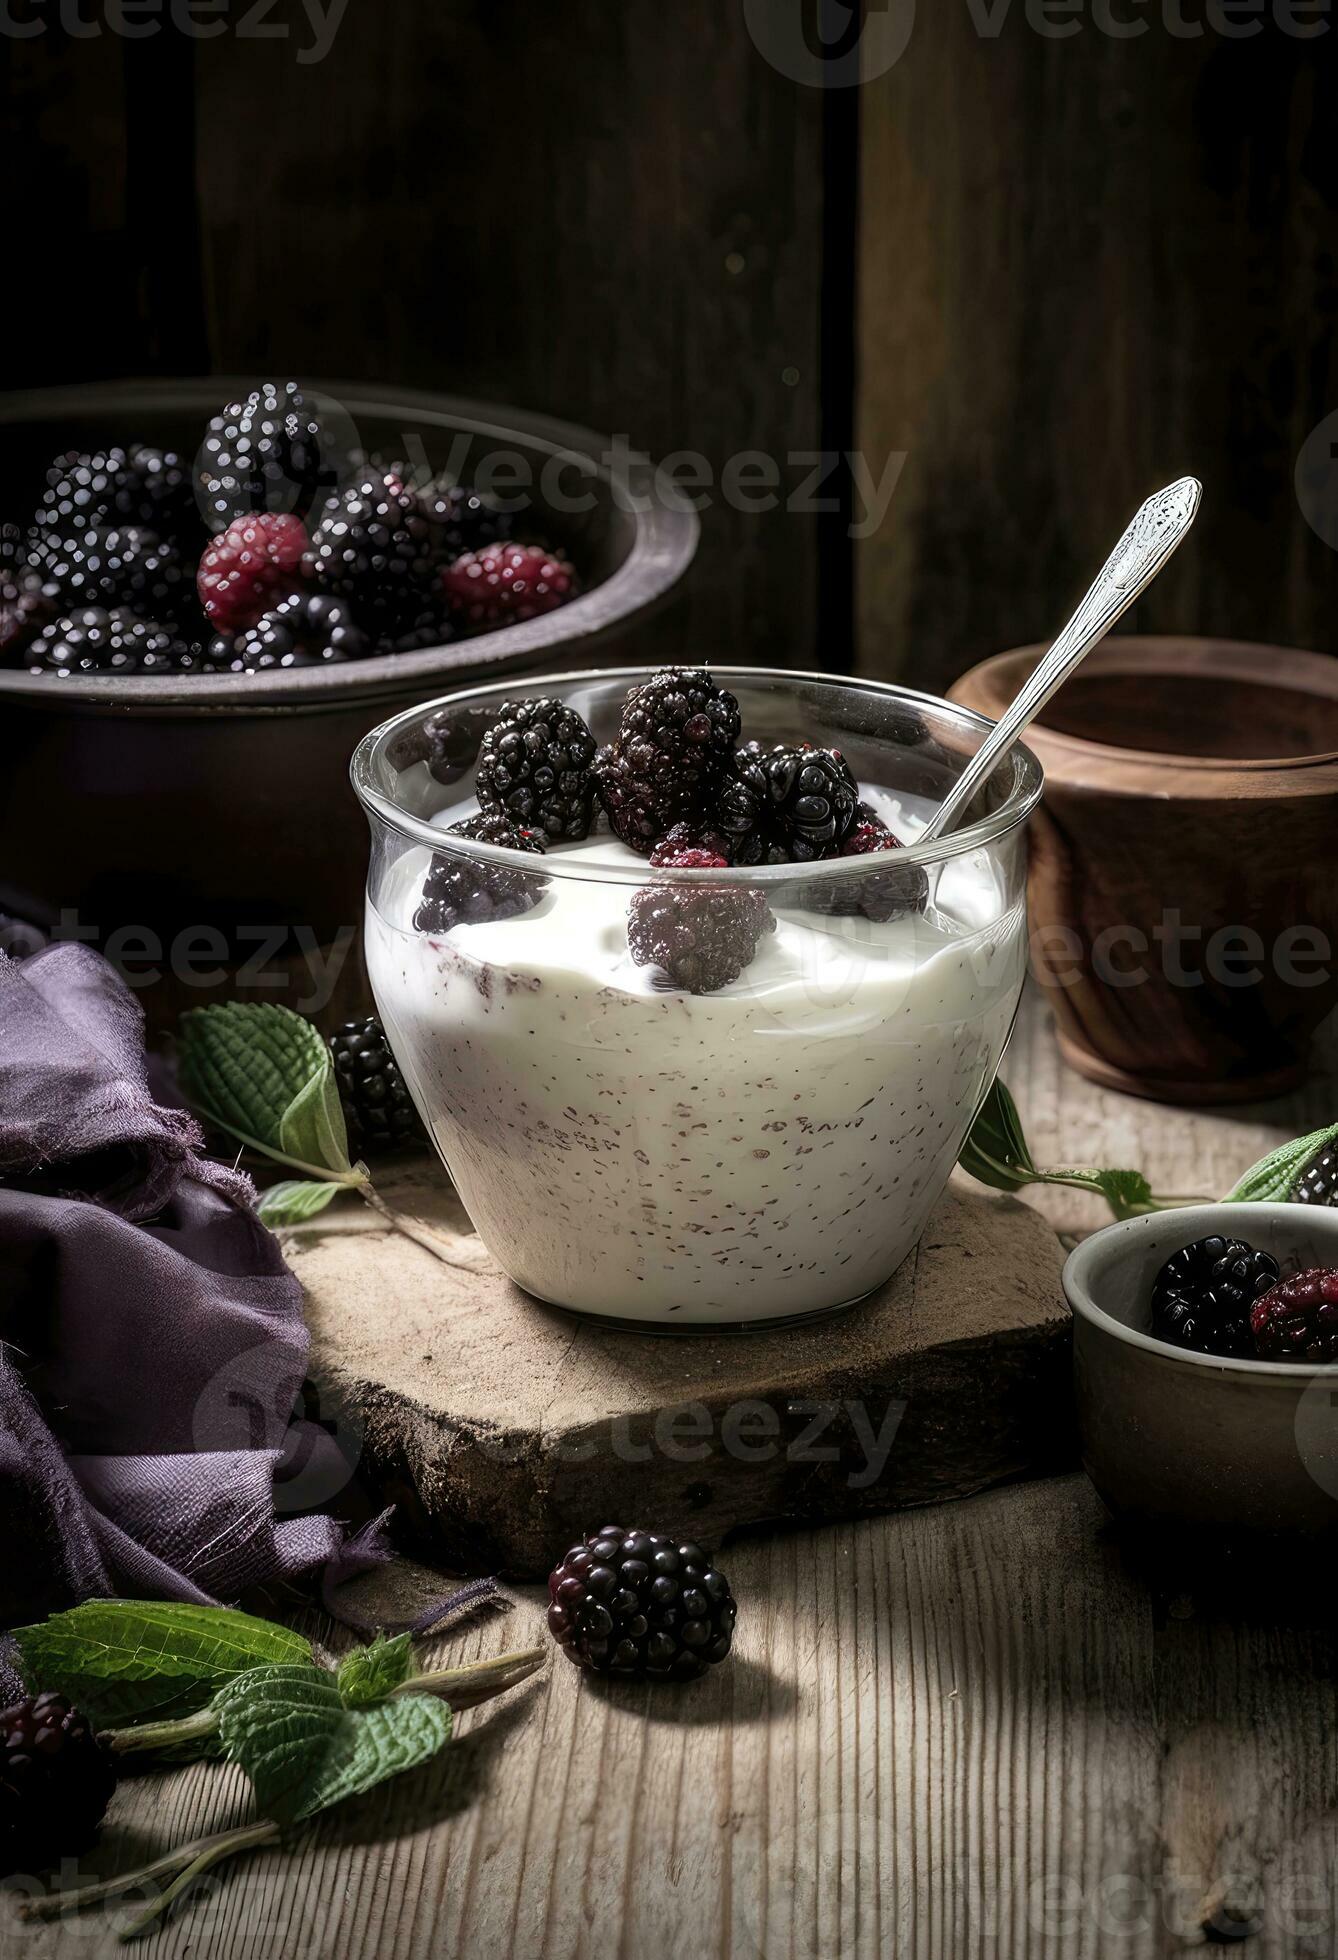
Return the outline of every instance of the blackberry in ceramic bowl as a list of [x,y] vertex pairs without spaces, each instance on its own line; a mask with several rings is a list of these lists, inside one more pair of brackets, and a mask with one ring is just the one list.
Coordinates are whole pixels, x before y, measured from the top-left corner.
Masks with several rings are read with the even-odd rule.
[[62,676],[188,674],[201,671],[208,665],[199,642],[182,637],[173,625],[146,620],[124,608],[83,607],[59,618],[40,631],[27,648],[24,658],[31,671]]
[[409,629],[422,613],[429,585],[442,559],[441,529],[424,513],[420,501],[391,474],[368,469],[351,486],[326,505],[314,533],[309,561],[313,578],[322,590],[345,601],[374,635],[394,636]]
[[188,570],[175,548],[147,530],[133,526],[105,528],[90,526],[65,538],[45,534],[33,544],[32,562],[46,584],[57,592],[67,608],[81,606],[128,607],[151,619],[177,619],[190,614],[194,598]]
[[210,420],[199,462],[199,486],[208,526],[212,531],[224,531],[240,517],[265,512],[288,512],[304,518],[321,507],[334,492],[347,461],[316,410],[294,382],[266,381],[239,400],[225,406]]
[[608,1525],[569,1550],[549,1579],[548,1626],[568,1660],[602,1674],[687,1681],[698,1678],[730,1654],[737,1609],[727,1580],[696,1542]]
[[1179,1248],[1162,1266],[1153,1284],[1151,1300],[1152,1329],[1161,1338],[1204,1353],[1247,1356],[1254,1352],[1250,1315],[1256,1300],[1274,1285],[1279,1277],[1278,1263],[1272,1256],[1240,1240],[1216,1234]]
[[289,597],[229,643],[226,637],[214,642],[216,660],[236,671],[261,672],[276,668],[335,663],[368,658],[375,650],[372,640],[356,625],[346,604],[325,594],[297,593]]

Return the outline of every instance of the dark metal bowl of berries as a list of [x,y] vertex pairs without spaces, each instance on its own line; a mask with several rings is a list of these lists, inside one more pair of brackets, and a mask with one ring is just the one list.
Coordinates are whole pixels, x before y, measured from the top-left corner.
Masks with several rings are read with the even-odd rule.
[[[688,510],[632,508],[606,463],[603,438],[555,420],[413,391],[220,379],[89,385],[0,397],[6,440],[0,518],[0,695],[17,736],[0,807],[8,829],[0,908],[47,927],[72,910],[97,935],[129,922],[166,936],[202,923],[221,930],[306,926],[323,946],[359,918],[359,819],[344,782],[345,758],[360,734],[390,708],[451,681],[551,663],[554,649],[609,659],[633,623],[680,579],[695,552],[698,522]],[[502,457],[522,488],[491,496],[467,474]]]
[[1076,1396],[1085,1465],[1115,1515],[1151,1527],[1202,1530],[1227,1537],[1338,1537],[1338,1214],[1327,1204],[1226,1203],[1152,1213],[1113,1225],[1085,1240],[1069,1258],[1063,1281],[1074,1315]]

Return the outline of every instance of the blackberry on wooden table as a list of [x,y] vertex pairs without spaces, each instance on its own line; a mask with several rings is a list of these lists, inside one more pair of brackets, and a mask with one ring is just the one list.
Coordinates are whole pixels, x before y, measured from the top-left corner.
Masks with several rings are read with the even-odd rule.
[[1244,1241],[1213,1235],[1179,1249],[1165,1262],[1153,1283],[1151,1304],[1152,1332],[1163,1340],[1201,1352],[1246,1358],[1255,1352],[1250,1313],[1257,1299],[1275,1285],[1280,1275],[1276,1259]]
[[729,1655],[737,1613],[728,1581],[697,1543],[608,1525],[569,1550],[549,1579],[548,1627],[570,1661],[603,1674],[684,1681],[698,1678]]
[[329,1041],[352,1157],[374,1160],[406,1146],[427,1144],[426,1133],[393,1055],[379,1017],[374,1015],[346,1023]]
[[0,1875],[40,1871],[86,1848],[94,1836],[116,1786],[116,1770],[109,1752],[99,1743],[88,1721],[63,1696],[46,1691],[23,1700],[0,1712]]
[[581,716],[555,699],[539,698],[503,702],[498,721],[485,735],[479,756],[476,783],[480,805],[504,815],[517,825],[541,830],[550,840],[582,840],[590,833],[595,794],[592,770],[598,744]]

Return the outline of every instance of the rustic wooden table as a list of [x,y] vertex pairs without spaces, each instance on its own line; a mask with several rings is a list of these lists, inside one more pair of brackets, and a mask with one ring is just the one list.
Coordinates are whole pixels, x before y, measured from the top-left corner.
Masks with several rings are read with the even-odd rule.
[[[1160,1956],[1184,1950],[1225,1899],[1260,1915],[1251,1956],[1338,1953],[1338,1744],[1333,1623],[1241,1590],[1231,1605],[1151,1589],[1127,1564],[1084,1477],[1074,1475],[855,1525],[756,1536],[731,1546],[727,1563],[741,1606],[735,1658],[687,1693],[585,1679],[561,1662],[508,1698],[462,1716],[458,1740],[433,1764],[326,1818],[291,1847],[228,1867],[144,1950],[170,1956],[461,1956],[463,1960],[669,1959],[711,1954],[738,1960],[826,1960],[893,1955],[945,1960]],[[1095,1091],[1060,1066],[1042,1006],[1029,1004],[1004,1072],[1022,1105],[1037,1160],[1141,1166],[1159,1189],[1221,1194],[1264,1148],[1338,1113],[1334,1066],[1326,1059],[1302,1096],[1267,1109],[1194,1116]],[[246,1816],[246,1788],[237,1772],[211,1765],[123,1785],[92,1869],[112,1869]],[[455,1660],[542,1639],[541,1595],[527,1588],[442,1646]],[[5,1946],[38,1960],[111,1951],[114,1927],[106,1921],[4,1931]],[[1099,1204],[1059,1190],[1035,1199],[1062,1231],[1102,1223]],[[433,1575],[403,1566],[381,1590],[426,1597]]]

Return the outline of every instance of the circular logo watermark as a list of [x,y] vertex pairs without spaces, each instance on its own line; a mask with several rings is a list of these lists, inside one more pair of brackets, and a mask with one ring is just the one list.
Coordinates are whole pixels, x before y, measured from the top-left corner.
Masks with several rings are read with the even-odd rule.
[[192,1428],[195,1451],[205,1454],[277,1450],[282,1453],[275,1472],[274,1509],[282,1516],[318,1509],[338,1496],[353,1479],[362,1453],[363,1427],[359,1414],[334,1389],[308,1379],[294,1390],[289,1352],[283,1344],[264,1342],[236,1356],[206,1384],[195,1405]]
[[1332,549],[1338,550],[1338,413],[1338,409],[1324,418],[1310,434],[1298,454],[1294,476],[1295,494],[1305,520],[1318,537]]
[[1295,1420],[1295,1432],[1299,1456],[1307,1472],[1327,1495],[1338,1500],[1338,1368],[1328,1368],[1316,1375],[1306,1387],[1298,1402]]
[[915,18],[915,0],[820,0],[744,0],[745,24],[756,47],[772,67],[794,83],[814,88],[848,88],[881,76],[893,67],[907,47]]

